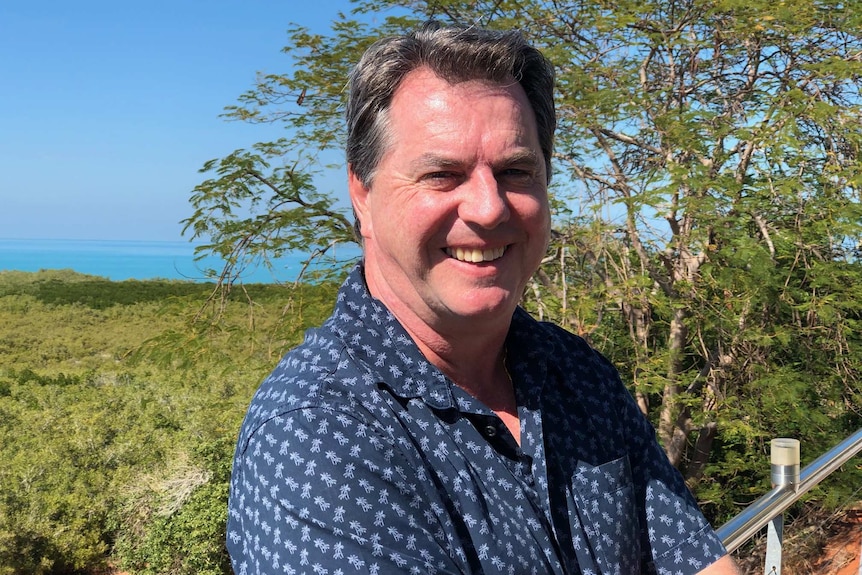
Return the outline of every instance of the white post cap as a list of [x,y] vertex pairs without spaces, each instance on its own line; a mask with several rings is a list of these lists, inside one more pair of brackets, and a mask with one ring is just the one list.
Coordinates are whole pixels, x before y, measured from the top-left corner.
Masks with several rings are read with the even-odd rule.
[[799,440],[790,438],[776,438],[771,441],[771,461],[772,465],[789,466],[798,466],[800,463],[800,444]]

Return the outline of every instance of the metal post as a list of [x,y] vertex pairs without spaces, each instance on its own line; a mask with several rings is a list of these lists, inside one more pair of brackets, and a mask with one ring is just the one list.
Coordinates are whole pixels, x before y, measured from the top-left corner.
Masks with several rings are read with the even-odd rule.
[[781,566],[783,547],[783,536],[784,518],[783,514],[779,514],[770,521],[767,526],[767,542],[765,562],[765,575],[781,575]]
[[729,552],[737,550],[753,536],[764,528],[775,515],[782,513],[803,495],[815,487],[824,479],[862,451],[862,427],[831,449],[814,460],[801,471],[798,484],[789,489],[783,487],[775,488],[750,504],[740,513],[717,529],[717,534]]
[[[800,443],[797,439],[783,438],[776,438],[771,441],[771,476],[773,488],[798,489],[800,482]],[[769,521],[767,532],[767,543],[765,563],[765,575],[781,575],[781,567],[783,536],[784,517],[782,512]]]

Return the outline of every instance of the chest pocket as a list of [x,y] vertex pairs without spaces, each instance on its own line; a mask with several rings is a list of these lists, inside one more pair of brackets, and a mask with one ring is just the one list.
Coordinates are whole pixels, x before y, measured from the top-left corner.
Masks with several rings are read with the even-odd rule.
[[[572,532],[575,539],[575,549],[582,572],[594,565],[594,570],[603,575],[640,575],[640,540],[630,465],[627,457],[623,457],[594,467],[579,461],[572,483],[572,500],[581,526],[572,523]],[[578,534],[582,534],[586,545],[579,545]]]

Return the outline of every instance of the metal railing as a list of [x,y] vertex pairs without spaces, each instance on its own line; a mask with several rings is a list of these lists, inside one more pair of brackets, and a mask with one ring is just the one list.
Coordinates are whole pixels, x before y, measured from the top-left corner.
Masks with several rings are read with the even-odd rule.
[[[758,532],[777,518],[803,495],[862,450],[862,429],[859,430],[808,465],[798,474],[798,481],[791,480],[784,484],[778,484],[771,490],[717,530],[718,535],[724,543],[729,553],[737,549]],[[773,482],[775,483],[775,466],[773,462]]]

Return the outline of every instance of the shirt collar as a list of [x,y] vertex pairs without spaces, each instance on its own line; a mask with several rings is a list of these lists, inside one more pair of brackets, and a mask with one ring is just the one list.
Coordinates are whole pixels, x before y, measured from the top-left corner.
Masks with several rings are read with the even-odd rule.
[[362,263],[356,265],[339,290],[334,311],[327,324],[343,341],[350,343],[349,350],[353,357],[364,365],[371,383],[383,383],[396,395],[405,399],[420,398],[434,409],[448,409],[456,406],[449,379],[424,357],[410,336],[382,302],[372,297],[365,281]]
[[518,403],[522,405],[536,405],[548,379],[549,366],[557,353],[553,338],[545,326],[527,313],[524,309],[517,307],[513,316],[506,342],[507,368],[515,386]]
[[[343,340],[349,343],[350,353],[368,369],[367,377],[375,383],[383,383],[396,395],[406,399],[419,398],[432,408],[446,409],[459,407],[452,390],[453,383],[437,368],[426,359],[410,336],[384,304],[371,296],[364,278],[364,270],[361,263],[355,266],[339,290],[334,311],[327,325]],[[512,376],[520,403],[533,403],[540,395],[546,378],[548,358],[553,356],[553,345],[542,329],[536,329],[540,324],[521,308],[516,308],[506,341],[507,353],[507,366]]]

